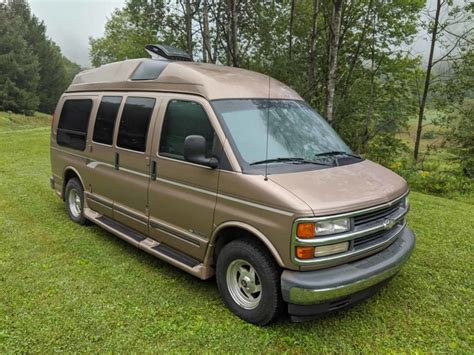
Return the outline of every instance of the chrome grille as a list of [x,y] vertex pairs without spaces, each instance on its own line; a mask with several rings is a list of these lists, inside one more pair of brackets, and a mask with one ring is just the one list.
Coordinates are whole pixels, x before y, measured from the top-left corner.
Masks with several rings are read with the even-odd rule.
[[398,223],[391,229],[387,231],[385,230],[381,231],[358,238],[353,240],[353,246],[355,250],[366,247],[375,243],[379,243],[388,238],[392,235],[394,230],[400,229],[403,227],[404,221],[405,220],[403,220]]
[[372,222],[380,219],[384,219],[395,212],[402,206],[403,202],[402,200],[394,205],[386,208],[369,213],[354,217],[354,226],[358,226]]
[[356,248],[360,246],[362,246],[371,242],[377,240],[387,234],[387,231],[380,231],[382,232],[377,232],[373,234],[368,235],[364,237],[358,238],[354,240],[354,245],[353,243],[354,248]]

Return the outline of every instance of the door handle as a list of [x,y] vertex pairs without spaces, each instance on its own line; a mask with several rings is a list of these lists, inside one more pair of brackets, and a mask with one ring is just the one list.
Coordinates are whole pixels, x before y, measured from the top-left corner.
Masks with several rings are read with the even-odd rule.
[[151,168],[151,180],[156,180],[156,168],[157,164],[156,161],[152,161]]
[[119,170],[119,154],[117,151],[115,154],[115,169],[118,170]]

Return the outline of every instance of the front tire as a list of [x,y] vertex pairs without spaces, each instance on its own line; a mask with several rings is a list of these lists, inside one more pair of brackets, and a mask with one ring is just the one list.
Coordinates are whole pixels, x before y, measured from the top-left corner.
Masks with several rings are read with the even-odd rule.
[[84,191],[81,182],[76,178],[72,178],[67,182],[65,190],[65,202],[66,210],[69,216],[72,221],[81,225],[84,225],[88,223],[87,219],[84,216]]
[[248,322],[259,325],[267,325],[278,317],[284,307],[280,289],[280,280],[281,272],[272,257],[264,247],[256,241],[243,239],[238,239],[225,245],[217,257],[216,276],[218,289],[225,304],[233,313]]

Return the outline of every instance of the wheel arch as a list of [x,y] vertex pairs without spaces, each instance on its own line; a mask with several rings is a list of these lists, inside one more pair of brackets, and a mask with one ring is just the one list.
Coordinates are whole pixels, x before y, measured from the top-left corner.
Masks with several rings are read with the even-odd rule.
[[229,221],[218,226],[214,231],[211,238],[210,249],[210,254],[207,254],[215,261],[217,255],[224,245],[231,241],[242,237],[246,237],[258,240],[269,252],[280,267],[284,267],[284,265],[281,257],[276,249],[267,237],[260,231],[256,228],[243,222],[235,221]]
[[68,181],[73,178],[78,178],[84,189],[85,189],[85,186],[82,178],[76,168],[75,168],[71,166],[67,166],[64,170],[63,175],[62,191],[62,195],[63,201],[65,198],[65,188]]

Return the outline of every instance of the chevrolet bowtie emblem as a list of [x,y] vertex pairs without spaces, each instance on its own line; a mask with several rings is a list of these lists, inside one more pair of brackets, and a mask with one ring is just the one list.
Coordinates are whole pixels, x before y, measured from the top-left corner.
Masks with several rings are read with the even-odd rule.
[[384,221],[383,226],[385,230],[391,229],[395,224],[395,220],[389,218]]

